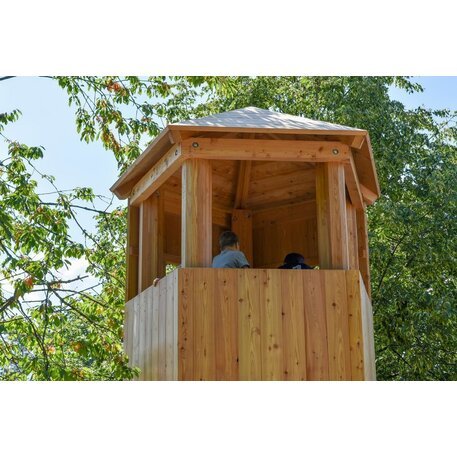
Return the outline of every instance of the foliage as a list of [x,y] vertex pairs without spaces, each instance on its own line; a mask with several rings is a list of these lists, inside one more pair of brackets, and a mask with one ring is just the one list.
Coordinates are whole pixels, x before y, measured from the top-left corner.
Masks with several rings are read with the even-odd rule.
[[[409,92],[423,90],[407,78],[381,77],[113,77],[60,77],[55,80],[67,92],[70,104],[76,107],[76,127],[83,141],[100,141],[116,158],[121,174],[166,123],[248,106],[255,106],[365,129],[370,132],[383,196],[368,210],[378,379],[457,379],[456,238],[456,114],[446,110],[408,109],[389,97],[389,87],[395,85]],[[37,192],[37,178],[53,183],[53,178],[37,171],[34,161],[46,153],[43,147],[31,147],[6,139],[7,150],[0,157],[0,259],[1,263],[0,354],[0,377],[4,379],[129,379],[135,374],[127,365],[121,346],[124,296],[126,215],[122,208],[113,208],[110,202],[86,188],[64,192],[55,187],[54,199],[43,200]],[[99,281],[85,290],[78,287],[82,278],[61,279],[66,266],[78,259],[88,265],[86,271]],[[80,213],[88,211],[96,215],[97,231],[90,234],[80,223]],[[0,114],[0,135],[8,123],[16,121],[20,112]],[[79,228],[85,243],[78,242],[70,237],[70,224]]]

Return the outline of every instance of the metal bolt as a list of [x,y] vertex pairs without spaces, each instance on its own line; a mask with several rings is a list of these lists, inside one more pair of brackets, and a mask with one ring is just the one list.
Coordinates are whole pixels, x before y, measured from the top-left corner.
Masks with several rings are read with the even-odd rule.
[[332,151],[333,155],[338,155],[339,154],[339,150],[337,149],[333,149]]
[[192,145],[193,148],[198,148],[199,147],[199,143],[197,142],[193,142]]

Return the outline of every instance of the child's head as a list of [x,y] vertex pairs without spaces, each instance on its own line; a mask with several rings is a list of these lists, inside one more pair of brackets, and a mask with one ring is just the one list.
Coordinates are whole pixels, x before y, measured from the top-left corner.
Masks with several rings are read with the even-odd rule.
[[301,254],[297,253],[288,253],[284,259],[284,263],[286,264],[293,265],[297,265],[303,263],[304,263],[305,259],[304,258]]
[[238,237],[234,232],[230,231],[225,231],[220,235],[219,239],[219,243],[221,251],[222,251],[228,248],[230,249],[234,249],[238,250],[239,248],[239,241]]

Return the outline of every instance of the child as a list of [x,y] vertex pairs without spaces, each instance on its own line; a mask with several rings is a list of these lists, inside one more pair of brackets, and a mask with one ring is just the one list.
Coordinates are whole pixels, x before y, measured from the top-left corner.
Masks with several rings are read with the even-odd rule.
[[219,242],[221,253],[213,258],[212,268],[250,268],[250,265],[245,256],[244,253],[239,250],[239,240],[237,235],[233,232],[229,231],[225,231],[220,235]]
[[284,264],[278,268],[283,269],[313,269],[313,268],[303,262],[305,261],[304,257],[300,254],[296,253],[288,253],[284,259]]

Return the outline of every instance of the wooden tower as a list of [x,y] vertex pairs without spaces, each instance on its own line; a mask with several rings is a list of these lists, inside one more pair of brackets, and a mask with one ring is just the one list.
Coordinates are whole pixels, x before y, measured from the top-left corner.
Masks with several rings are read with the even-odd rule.
[[[374,202],[380,194],[368,132],[363,130],[250,107],[203,118],[168,125],[111,188],[120,199],[129,198],[128,219],[127,272],[124,346],[132,365],[141,368],[139,380],[375,380],[373,331],[365,206]],[[218,240],[220,232],[231,229],[239,235],[242,249],[251,263],[252,269],[211,269],[212,257],[219,253]],[[282,270],[278,268],[287,252],[300,252],[316,270]],[[179,267],[166,275],[166,265]],[[162,279],[153,287],[154,278]]]

